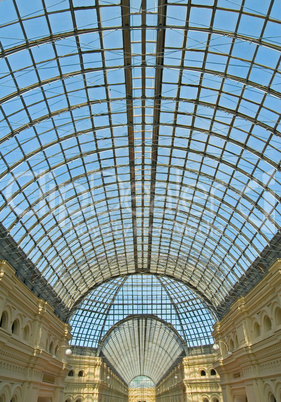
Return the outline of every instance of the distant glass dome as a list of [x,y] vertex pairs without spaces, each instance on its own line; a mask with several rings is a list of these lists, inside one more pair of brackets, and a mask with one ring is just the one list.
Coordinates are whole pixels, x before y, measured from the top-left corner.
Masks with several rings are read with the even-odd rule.
[[185,284],[170,277],[145,274],[136,274],[131,276],[119,277],[106,282],[92,290],[74,311],[70,321],[73,336],[71,345],[96,348],[108,330],[116,323],[130,315],[153,315],[170,324],[176,329],[188,347],[208,345],[212,343],[212,327],[215,322],[215,314],[207,305],[205,301]]
[[129,385],[129,388],[154,388],[155,386],[154,382],[148,377],[146,376],[139,376],[135,378],[134,378]]

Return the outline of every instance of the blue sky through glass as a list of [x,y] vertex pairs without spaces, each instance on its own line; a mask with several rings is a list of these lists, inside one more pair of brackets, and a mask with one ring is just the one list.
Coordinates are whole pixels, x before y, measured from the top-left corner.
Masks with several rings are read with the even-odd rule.
[[280,231],[281,219],[280,201],[281,99],[280,43],[281,33],[279,1],[227,0],[203,0],[151,1],[144,9],[140,1],[44,0],[29,2],[22,0],[0,1],[1,48],[0,69],[0,185],[0,218],[3,225],[69,309],[94,286],[109,278],[141,271],[172,276],[188,283],[205,295],[212,305],[219,309],[235,286],[236,297],[242,296],[245,286],[237,285],[250,266]]
[[99,286],[91,292],[75,310],[70,321],[73,337],[71,341],[73,345],[89,347],[96,347],[113,325],[131,315],[154,315],[172,325],[178,332],[189,347],[193,347],[211,344],[213,340],[212,335],[212,326],[215,322],[215,317],[201,299],[183,283],[164,276],[142,275],[133,275],[126,277],[113,279]]

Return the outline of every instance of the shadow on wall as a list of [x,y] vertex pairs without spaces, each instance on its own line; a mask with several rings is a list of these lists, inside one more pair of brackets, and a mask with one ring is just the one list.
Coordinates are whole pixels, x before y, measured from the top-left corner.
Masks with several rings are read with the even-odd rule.
[[247,397],[245,396],[235,396],[234,398],[234,402],[247,402]]

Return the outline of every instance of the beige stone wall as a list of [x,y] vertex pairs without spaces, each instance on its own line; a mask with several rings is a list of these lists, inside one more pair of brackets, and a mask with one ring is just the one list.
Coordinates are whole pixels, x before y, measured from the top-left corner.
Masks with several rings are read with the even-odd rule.
[[[0,329],[0,402],[54,402],[73,401],[128,402],[128,390],[124,383],[112,372],[100,358],[81,356],[66,357],[64,353],[70,339],[70,327],[57,317],[48,303],[39,299],[16,277],[13,268],[4,261],[0,261],[0,316],[2,321]],[[277,260],[270,269],[265,278],[256,285],[248,295],[236,301],[227,315],[214,326],[214,336],[221,349],[217,354],[185,357],[182,361],[156,388],[156,401],[167,402],[253,402],[281,402],[281,260]],[[73,377],[66,376],[73,369]],[[222,385],[223,399],[220,390],[220,380]],[[218,374],[210,373],[215,368]],[[148,397],[144,400],[151,402]],[[206,375],[201,375],[204,370]]]
[[120,380],[116,374],[112,372],[108,366],[98,357],[74,355],[69,358],[69,363],[71,368],[68,374],[73,374],[71,376],[67,375],[65,380],[64,401],[71,402],[79,400],[85,402],[92,402],[96,401],[103,402],[128,402],[128,389],[124,383]]
[[218,374],[214,367],[217,356],[212,354],[211,355],[191,356],[185,357],[179,365],[157,386],[156,393],[156,401],[171,402],[222,402],[222,397],[220,383],[220,379]]
[[221,321],[214,326],[214,336],[221,348],[216,367],[220,374],[224,398],[224,402],[262,402],[281,402],[281,260],[277,260],[269,270],[268,274],[244,297],[235,302],[230,311]]
[[57,318],[49,304],[37,298],[15,275],[14,269],[6,262],[0,260],[0,316],[2,320],[0,331],[0,402],[35,402],[39,401],[50,402],[58,402],[63,401],[64,378],[68,371],[64,353],[70,339],[70,327]]
[[193,356],[188,356],[183,359],[184,373],[184,383],[187,402],[222,402],[222,396],[220,384],[220,378],[217,371],[214,367],[217,356],[214,354],[205,354],[207,355]]
[[182,363],[181,363],[163,380],[161,382],[156,388],[156,402],[181,402],[186,401],[185,397],[184,376],[184,367]]
[[[1,320],[0,335],[0,402],[51,402],[78,401],[123,402],[128,401],[128,392],[125,384],[98,358],[78,356],[66,357],[65,351],[71,338],[70,332],[71,328],[57,317],[48,303],[36,297],[15,275],[14,269],[4,261],[0,261],[0,316]],[[74,377],[68,377],[70,369],[74,369]],[[79,377],[79,371],[83,371],[83,375]]]
[[156,395],[155,388],[134,388],[129,389],[129,402],[137,402],[141,401],[150,402],[155,402],[156,400]]
[[129,389],[129,402],[137,402],[141,401],[150,402],[154,402],[156,401],[156,397],[155,388],[133,388]]

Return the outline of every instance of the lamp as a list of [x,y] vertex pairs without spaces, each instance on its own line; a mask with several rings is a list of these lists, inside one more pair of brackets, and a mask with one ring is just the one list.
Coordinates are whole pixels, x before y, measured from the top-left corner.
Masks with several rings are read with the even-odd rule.
[[219,343],[223,343],[225,345],[227,352],[228,356],[229,355],[233,354],[229,351],[229,348],[226,342],[225,342],[221,340],[217,341],[218,343],[213,344],[213,345],[212,349],[216,352],[218,352],[220,350],[220,346]]
[[[66,348],[65,352],[63,353],[68,357],[70,357],[72,354],[72,350],[70,348]],[[66,346],[61,346],[57,348],[55,352],[57,353],[60,349],[65,347]],[[54,353],[53,358],[57,358],[56,353],[55,355]]]

